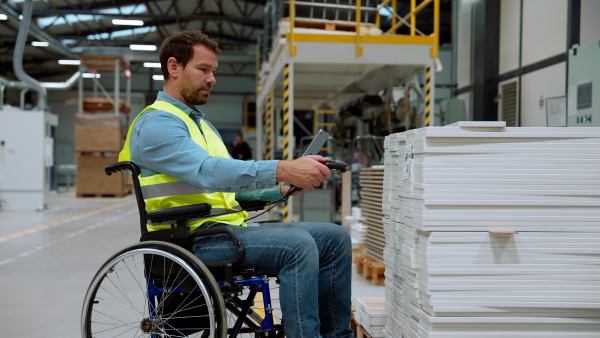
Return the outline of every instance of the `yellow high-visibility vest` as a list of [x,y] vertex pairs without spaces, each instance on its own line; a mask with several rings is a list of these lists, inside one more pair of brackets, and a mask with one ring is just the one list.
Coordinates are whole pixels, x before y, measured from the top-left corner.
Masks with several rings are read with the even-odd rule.
[[[139,179],[146,206],[146,211],[151,211],[202,203],[212,204],[211,215],[205,218],[189,220],[189,224],[192,231],[205,224],[224,223],[235,225],[246,226],[244,221],[247,217],[247,212],[243,211],[235,198],[235,193],[210,192],[164,174],[159,174],[145,178],[140,174]],[[191,118],[183,111],[171,104],[163,101],[156,101],[151,105],[145,108],[132,123],[129,129],[124,147],[119,156],[119,161],[131,161],[130,140],[133,128],[138,118],[150,110],[160,110],[173,114],[182,120],[186,124],[192,140],[203,148],[212,156],[226,158],[230,158],[227,148],[218,136],[205,121],[201,119],[202,132]],[[154,231],[164,229],[168,229],[172,226],[168,223],[147,224],[148,231]]]

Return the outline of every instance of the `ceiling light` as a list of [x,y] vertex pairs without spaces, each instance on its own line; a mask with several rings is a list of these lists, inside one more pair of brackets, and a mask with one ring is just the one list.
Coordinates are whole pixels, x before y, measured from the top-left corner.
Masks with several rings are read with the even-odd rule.
[[31,43],[33,46],[42,47],[47,47],[49,46],[49,42],[43,41],[34,41]]
[[162,75],[154,75],[152,76],[153,80],[162,81],[164,81],[164,76]]
[[102,75],[95,73],[97,74],[91,73],[83,73],[82,76],[84,78],[100,78],[101,76]]
[[80,65],[81,63],[81,61],[79,60],[58,60],[58,63],[62,65]]
[[160,63],[152,62],[144,62],[143,65],[144,67],[149,68],[161,68],[161,64]]
[[7,15],[3,14],[0,14],[0,20],[6,20],[8,19]]
[[132,20],[116,19],[112,19],[112,24],[115,25],[119,25],[138,26],[143,26],[144,24],[145,23],[141,20]]
[[130,47],[131,50],[150,51],[156,51],[157,47],[154,45],[145,45],[131,44]]

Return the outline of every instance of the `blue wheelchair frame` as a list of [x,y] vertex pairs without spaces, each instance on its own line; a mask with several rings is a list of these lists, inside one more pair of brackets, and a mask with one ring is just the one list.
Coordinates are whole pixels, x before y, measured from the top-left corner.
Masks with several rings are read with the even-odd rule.
[[[233,282],[238,286],[250,286],[250,292],[247,296],[246,302],[241,309],[240,313],[248,313],[253,303],[254,298],[257,292],[261,292],[264,306],[265,314],[261,323],[260,328],[256,327],[242,328],[244,322],[245,316],[238,316],[234,327],[227,329],[227,333],[236,335],[240,333],[252,333],[264,331],[283,331],[283,324],[275,324],[274,319],[269,284],[270,278],[265,276],[246,279],[241,279]],[[148,294],[148,306],[151,320],[156,316],[156,300],[158,296],[165,293],[165,289],[157,287],[153,282],[151,277],[146,278]],[[184,288],[178,287],[176,288],[171,288],[171,292],[182,292]],[[221,287],[225,286],[226,281],[216,282]],[[153,333],[152,338],[157,338]]]

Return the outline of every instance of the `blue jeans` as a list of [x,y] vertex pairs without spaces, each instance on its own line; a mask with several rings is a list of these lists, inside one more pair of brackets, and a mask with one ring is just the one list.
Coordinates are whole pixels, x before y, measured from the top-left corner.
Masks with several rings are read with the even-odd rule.
[[[352,252],[350,235],[347,230],[338,225],[326,223],[289,222],[287,223],[267,223],[249,227],[230,226],[238,235],[247,250],[243,264],[255,265],[264,272],[279,274],[280,284],[280,301],[285,325],[286,337],[319,338],[317,337],[331,338],[335,337],[346,338],[354,337],[354,333],[349,327],[351,316],[351,258]],[[235,258],[235,249],[226,235],[213,235],[213,236],[194,238],[192,244],[194,254],[204,262],[208,262]]]

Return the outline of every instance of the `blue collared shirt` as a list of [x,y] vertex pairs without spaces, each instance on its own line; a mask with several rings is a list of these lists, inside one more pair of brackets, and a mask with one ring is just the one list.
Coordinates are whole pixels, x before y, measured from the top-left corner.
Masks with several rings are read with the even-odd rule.
[[[227,158],[213,157],[191,139],[187,126],[181,119],[170,113],[159,110],[152,110],[144,113],[136,122],[131,135],[130,144],[131,160],[140,167],[143,177],[151,176],[161,173],[178,179],[199,188],[215,192],[234,192],[237,200],[257,200],[274,201],[281,198],[279,186],[276,182],[276,172],[278,161],[273,160],[257,161],[244,161]],[[160,91],[156,99],[167,102],[180,109],[191,117],[201,130],[200,121],[205,114],[196,108],[192,109],[166,93]],[[204,120],[207,124],[221,138],[220,134],[209,121]]]

